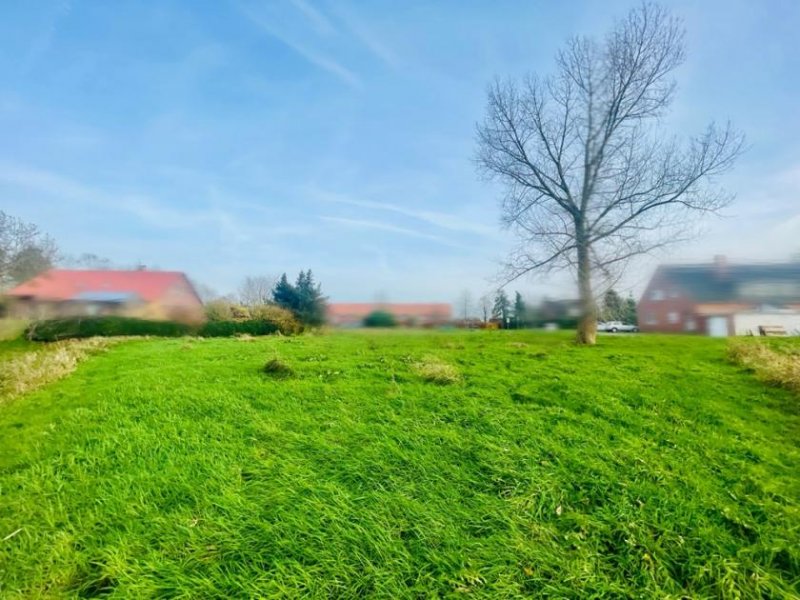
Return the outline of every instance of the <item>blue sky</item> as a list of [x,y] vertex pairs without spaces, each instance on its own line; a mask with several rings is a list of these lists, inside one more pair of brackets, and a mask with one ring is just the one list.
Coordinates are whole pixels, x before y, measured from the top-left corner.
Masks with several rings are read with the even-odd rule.
[[[0,208],[48,231],[67,254],[96,253],[124,266],[137,263],[182,271],[222,292],[234,291],[242,277],[312,268],[333,300],[453,300],[466,288],[475,296],[486,291],[511,240],[499,227],[498,189],[476,177],[474,126],[483,116],[486,85],[495,77],[549,72],[557,49],[569,35],[601,33],[633,5],[629,2],[462,1],[414,2],[320,0],[155,2],[44,1],[4,3],[0,41]],[[800,46],[797,42],[800,2],[667,2],[687,24],[688,60],[677,74],[680,92],[667,124],[679,134],[695,132],[711,119],[730,119],[747,134],[749,151],[722,183],[738,195],[724,219],[710,223],[704,238],[664,255],[643,259],[621,284],[637,293],[658,260],[703,260],[722,252],[734,259],[784,259],[800,251]],[[572,294],[569,276],[525,280],[514,286],[530,296]]]

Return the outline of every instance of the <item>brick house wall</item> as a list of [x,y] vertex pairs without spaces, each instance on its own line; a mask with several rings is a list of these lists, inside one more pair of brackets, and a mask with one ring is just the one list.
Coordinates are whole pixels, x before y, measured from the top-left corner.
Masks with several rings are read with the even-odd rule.
[[756,312],[759,316],[756,321],[778,319],[769,315],[795,314],[800,303],[800,262],[762,264],[756,263],[730,265],[724,256],[716,256],[712,264],[664,265],[657,268],[637,306],[639,326],[641,331],[672,333],[694,333],[716,336],[735,335],[737,331],[736,316]]
[[644,332],[689,333],[704,333],[706,329],[706,317],[697,314],[696,309],[697,304],[687,293],[668,278],[661,267],[659,267],[644,292],[637,306],[638,324],[640,330]]

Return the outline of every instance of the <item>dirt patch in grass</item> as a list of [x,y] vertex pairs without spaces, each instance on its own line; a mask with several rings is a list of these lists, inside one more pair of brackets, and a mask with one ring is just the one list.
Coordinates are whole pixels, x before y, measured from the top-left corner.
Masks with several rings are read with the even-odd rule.
[[728,348],[728,356],[731,361],[754,372],[759,379],[768,383],[789,389],[800,394],[800,354],[793,352],[785,352],[761,342],[754,342],[738,340],[731,343]]
[[456,367],[435,357],[425,357],[424,359],[414,364],[414,370],[423,380],[440,385],[447,385],[457,383],[461,381],[461,375]]
[[104,351],[122,338],[102,338],[98,337],[78,340],[68,340],[45,344],[0,363],[0,404],[12,398],[39,388],[49,383],[65,377],[74,371],[80,362],[90,356]]

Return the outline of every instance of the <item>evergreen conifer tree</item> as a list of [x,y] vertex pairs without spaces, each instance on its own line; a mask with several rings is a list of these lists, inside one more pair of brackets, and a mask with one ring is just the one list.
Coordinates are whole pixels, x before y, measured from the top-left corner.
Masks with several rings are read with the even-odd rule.
[[518,290],[515,294],[515,298],[513,310],[514,314],[514,324],[515,328],[521,328],[526,326],[526,313],[527,309],[524,301]]
[[497,293],[492,312],[493,318],[501,320],[501,327],[506,328],[509,322],[511,304],[504,290],[500,289]]

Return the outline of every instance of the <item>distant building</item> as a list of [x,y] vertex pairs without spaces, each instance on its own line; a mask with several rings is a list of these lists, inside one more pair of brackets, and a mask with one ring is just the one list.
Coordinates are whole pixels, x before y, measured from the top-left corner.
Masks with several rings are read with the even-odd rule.
[[405,326],[431,327],[444,325],[450,323],[452,319],[452,306],[447,303],[329,303],[327,307],[327,320],[329,324],[339,327],[358,327],[362,325],[366,317],[376,311],[384,311],[392,314],[398,325]]
[[682,332],[720,336],[758,334],[761,327],[778,327],[789,333],[800,333],[800,262],[765,264],[730,264],[723,256],[717,256],[713,263],[692,265],[662,265],[657,269],[638,304],[639,327],[641,331],[678,333]]
[[138,270],[66,270],[52,269],[8,291],[6,295],[10,302],[9,313],[13,316],[24,318],[49,318],[63,316],[119,315],[158,320],[173,320],[187,322],[199,322],[205,319],[203,305],[190,281],[183,273],[177,272]]
[[551,322],[573,320],[579,319],[581,314],[581,304],[579,300],[572,299],[560,300],[552,300],[544,299],[537,309],[539,320],[545,322]]

